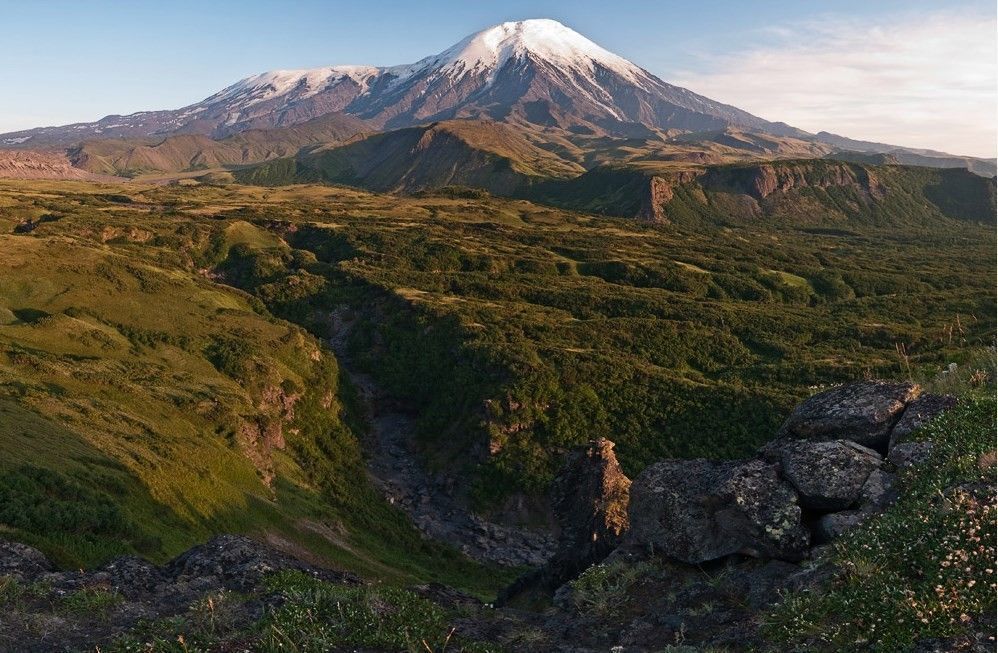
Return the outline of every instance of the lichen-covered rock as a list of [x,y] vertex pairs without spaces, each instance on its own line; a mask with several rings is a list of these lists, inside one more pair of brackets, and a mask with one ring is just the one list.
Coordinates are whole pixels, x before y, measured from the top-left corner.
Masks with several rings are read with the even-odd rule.
[[806,508],[823,511],[845,510],[858,501],[862,488],[873,471],[880,467],[883,459],[875,451],[846,440],[817,442],[800,440],[786,443],[780,450],[780,463],[783,476],[799,492],[801,505]]
[[759,460],[742,461],[668,460],[650,466],[634,481],[631,491],[629,543],[684,562],[694,564],[717,559],[735,553],[796,560],[806,553],[809,536],[801,521],[801,513],[795,490],[778,475],[778,466]]
[[51,571],[53,567],[44,554],[32,547],[20,543],[0,540],[0,576],[12,576],[24,580],[32,579],[44,573]]
[[868,512],[882,510],[895,502],[899,496],[895,486],[895,475],[881,469],[876,469],[871,473],[861,489],[859,499],[861,509]]
[[820,544],[830,542],[863,523],[868,518],[874,513],[866,511],[856,510],[824,514],[818,520],[814,529],[815,541]]
[[318,571],[303,562],[244,536],[232,535],[219,535],[204,544],[193,547],[168,563],[162,571],[164,576],[175,581],[193,580],[199,583],[220,585],[228,589],[244,590],[258,585],[265,576],[273,571],[289,569],[308,570],[328,580],[346,583],[360,583],[359,579],[352,574],[324,570]]
[[779,436],[783,439],[837,440],[849,440],[868,447],[880,450],[886,449],[892,428],[907,405],[919,395],[920,389],[916,384],[881,381],[863,381],[837,387],[814,395],[796,408],[781,428]]
[[906,442],[894,445],[890,450],[888,457],[888,461],[900,469],[914,465],[921,464],[927,460],[931,454],[933,446],[931,442],[926,441],[924,442]]
[[915,399],[909,403],[891,432],[889,445],[891,450],[901,441],[907,438],[913,433],[940,414],[956,406],[958,399],[949,395],[942,395],[926,394]]

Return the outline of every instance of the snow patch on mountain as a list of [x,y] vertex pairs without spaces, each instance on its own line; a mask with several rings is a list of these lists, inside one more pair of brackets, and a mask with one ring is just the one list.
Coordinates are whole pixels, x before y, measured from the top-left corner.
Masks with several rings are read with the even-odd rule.
[[469,73],[485,74],[489,85],[508,61],[531,55],[569,73],[581,74],[594,82],[597,65],[613,72],[634,84],[641,85],[647,74],[631,62],[606,50],[580,34],[552,19],[532,19],[523,21],[502,23],[472,35],[440,53],[413,63],[387,67],[342,65],[311,69],[270,71],[246,78],[199,103],[203,105],[233,101],[243,108],[278,97],[293,94],[296,100],[308,98],[337,83],[349,78],[359,85],[361,95],[367,93],[372,81],[380,76],[389,75],[392,83],[397,85],[418,74],[431,71],[436,75],[445,75],[456,82]]
[[595,63],[618,74],[633,83],[640,84],[640,80],[644,75],[642,70],[627,60],[604,49],[585,37],[555,20],[547,19],[533,19],[523,21],[503,23],[468,37],[434,58],[441,70],[459,77],[471,71],[489,71],[493,76],[512,58],[521,58],[531,54],[560,68],[583,72],[592,77]]
[[236,100],[243,108],[295,92],[295,99],[303,99],[317,94],[331,85],[349,78],[356,82],[366,91],[369,80],[381,74],[383,69],[370,66],[342,65],[312,69],[279,70],[262,73],[244,79],[199,103],[203,105]]

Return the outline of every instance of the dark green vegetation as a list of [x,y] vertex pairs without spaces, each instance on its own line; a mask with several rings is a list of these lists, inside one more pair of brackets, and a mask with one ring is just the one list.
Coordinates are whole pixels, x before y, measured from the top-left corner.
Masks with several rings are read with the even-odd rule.
[[[470,479],[480,508],[498,508],[511,495],[543,493],[566,447],[602,435],[615,441],[626,471],[632,475],[654,459],[672,456],[739,456],[771,436],[792,405],[816,385],[942,366],[990,343],[994,328],[993,233],[986,227],[942,217],[934,228],[915,217],[904,229],[729,226],[666,227],[588,218],[516,201],[441,197],[393,198],[340,189],[156,188],[107,191],[53,185],[43,193],[10,193],[9,222],[51,215],[28,235],[9,238],[19,251],[46,252],[7,293],[11,324],[0,328],[12,340],[11,375],[39,356],[77,356],[84,370],[95,353],[71,348],[57,338],[107,337],[97,361],[116,355],[132,365],[151,356],[160,375],[171,373],[163,357],[186,358],[225,388],[245,373],[240,390],[274,398],[296,394],[295,420],[310,419],[328,391],[336,396],[335,370],[321,371],[311,357],[318,347],[312,337],[267,316],[266,311],[301,325],[317,337],[330,336],[330,312],[347,310],[360,320],[351,342],[357,360],[399,398],[418,409],[421,445],[431,467]],[[287,437],[289,447],[268,458],[217,423],[205,429],[220,436],[199,441],[240,464],[226,464],[223,478],[241,468],[258,495],[281,491],[280,472],[268,491],[259,478],[290,453],[344,503],[344,465],[360,465],[356,443],[342,425],[309,437]],[[124,258],[122,272],[108,273],[107,310],[115,319],[91,317],[102,281],[68,284],[91,297],[58,294],[47,266],[50,259],[71,258],[78,267],[86,254],[101,260]],[[71,405],[65,381],[39,374],[17,406]],[[204,296],[197,328],[180,318],[191,313],[190,302],[171,308],[166,295],[151,307],[142,294],[175,288],[178,296]],[[269,366],[303,372],[265,373],[266,359],[283,350],[264,343],[287,343],[288,359]],[[249,292],[244,296],[193,273],[199,268]],[[202,381],[190,392],[225,398]],[[131,204],[102,199],[114,192],[131,196]],[[48,295],[30,289],[42,282],[53,286]],[[41,311],[27,322],[14,311]],[[217,495],[226,485],[214,483],[205,496]],[[182,407],[198,404],[186,398],[169,400]],[[245,500],[235,493],[217,505]],[[262,424],[256,440],[269,438]]]
[[964,403],[912,436],[915,440],[929,439],[935,444],[928,462],[903,471],[899,479],[902,499],[880,516],[835,544],[831,559],[841,571],[825,591],[790,595],[772,616],[768,628],[774,640],[790,646],[802,646],[809,650],[841,650],[861,643],[879,651],[908,651],[918,639],[961,636],[972,621],[993,618],[995,607],[996,516],[994,479],[995,409],[992,386],[987,399],[964,398]]
[[994,240],[988,228],[951,221],[942,229],[781,229],[711,226],[678,229],[589,219],[509,202],[464,203],[439,200],[428,203],[434,217],[400,221],[396,216],[327,214],[337,227],[313,224],[284,235],[289,249],[240,249],[221,267],[229,280],[255,293],[274,311],[323,335],[329,327],[328,311],[347,306],[361,317],[352,342],[359,360],[398,396],[419,408],[422,444],[432,466],[452,473],[469,472],[481,506],[497,506],[512,493],[542,493],[567,447],[601,435],[612,439],[630,476],[655,459],[672,456],[741,456],[772,435],[794,403],[816,386],[870,376],[908,374],[907,365],[937,369],[989,344],[993,328],[993,266],[985,252]]
[[[410,591],[384,586],[343,586],[321,581],[303,573],[286,571],[273,574],[260,596],[223,592],[192,605],[188,613],[173,618],[149,622],[120,637],[104,650],[119,653],[134,652],[174,653],[226,650],[231,646],[266,653],[285,651],[316,653],[333,650],[361,650],[431,652],[451,650],[486,653],[500,648],[468,640],[456,634],[453,620],[457,615]],[[233,616],[247,604],[262,597],[272,606],[252,624],[237,623]]]

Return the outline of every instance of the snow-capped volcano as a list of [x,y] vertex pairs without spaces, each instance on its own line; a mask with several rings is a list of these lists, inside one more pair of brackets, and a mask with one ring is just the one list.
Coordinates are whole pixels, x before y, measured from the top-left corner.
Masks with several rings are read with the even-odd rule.
[[563,128],[583,133],[627,134],[650,128],[693,130],[719,129],[734,125],[782,134],[800,133],[785,125],[771,122],[666,83],[624,58],[610,52],[557,21],[544,19],[502,23],[474,34],[442,52],[411,64],[387,67],[335,66],[303,70],[277,70],[246,78],[197,103],[181,109],[107,117],[98,122],[32,130],[0,136],[0,146],[22,139],[23,146],[73,142],[91,138],[125,137],[196,133],[219,137],[250,129],[293,125],[331,112],[344,112],[369,121],[373,128],[402,127],[441,119],[480,118]]
[[554,20],[546,19],[535,19],[523,21],[503,23],[470,36],[437,56],[424,61],[433,64],[443,73],[458,78],[469,72],[483,71],[493,75],[510,60],[532,56],[565,70],[573,70],[590,76],[594,75],[598,65],[638,84],[643,72],[640,68],[623,58],[604,49],[575,31]]

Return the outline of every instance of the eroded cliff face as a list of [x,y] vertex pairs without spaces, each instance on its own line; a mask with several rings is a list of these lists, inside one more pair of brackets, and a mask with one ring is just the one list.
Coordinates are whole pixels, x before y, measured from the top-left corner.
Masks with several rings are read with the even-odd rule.
[[583,210],[659,223],[692,223],[766,220],[816,226],[851,223],[903,227],[949,219],[982,222],[994,222],[996,182],[961,169],[934,169],[905,166],[876,166],[841,161],[815,160],[787,160],[650,172],[636,167],[594,170],[566,185],[558,196],[548,201]]
[[824,189],[836,187],[848,188],[864,196],[875,199],[881,197],[884,191],[875,174],[862,166],[841,162],[808,161],[804,162],[785,162],[769,163],[747,166],[713,168],[704,177],[701,182],[705,189],[723,192],[740,192],[748,194],[758,200],[762,200],[777,192],[788,192],[794,190],[819,188]]
[[703,172],[699,170],[689,170],[667,175],[654,175],[648,181],[640,207],[636,217],[642,220],[659,223],[668,223],[669,219],[666,206],[673,200],[676,186],[693,182]]
[[0,150],[0,178],[17,179],[61,179],[99,181],[112,181],[113,177],[98,175],[73,166],[72,162],[60,152],[17,150]]
[[[708,207],[712,205],[707,195],[720,193],[724,198],[719,202],[725,212],[737,214],[746,211],[756,218],[767,213],[760,203],[777,194],[811,190],[837,188],[845,190],[865,203],[874,202],[884,197],[886,190],[875,173],[863,166],[840,162],[814,161],[789,161],[737,166],[707,167],[656,174],[647,178],[641,186],[641,200],[635,218],[656,223],[669,223],[674,212],[669,205],[675,198],[679,188],[685,186],[698,201]],[[742,212],[732,207],[745,207]]]

